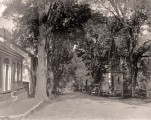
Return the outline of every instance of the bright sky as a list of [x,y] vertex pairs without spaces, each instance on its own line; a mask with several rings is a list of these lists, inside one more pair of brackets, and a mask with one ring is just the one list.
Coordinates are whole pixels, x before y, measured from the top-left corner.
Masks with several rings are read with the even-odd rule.
[[1,3],[7,0],[0,0],[0,26],[5,28],[6,29],[10,30],[11,32],[11,30],[14,26],[13,21],[5,19],[2,17],[2,13],[3,13],[6,7],[4,4]]
[[2,14],[6,7],[1,3],[0,4],[0,16],[1,18]]

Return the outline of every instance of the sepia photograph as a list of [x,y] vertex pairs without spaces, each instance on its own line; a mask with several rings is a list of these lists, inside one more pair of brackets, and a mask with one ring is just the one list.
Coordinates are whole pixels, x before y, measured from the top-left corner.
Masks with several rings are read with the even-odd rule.
[[0,0],[0,120],[151,120],[151,0]]

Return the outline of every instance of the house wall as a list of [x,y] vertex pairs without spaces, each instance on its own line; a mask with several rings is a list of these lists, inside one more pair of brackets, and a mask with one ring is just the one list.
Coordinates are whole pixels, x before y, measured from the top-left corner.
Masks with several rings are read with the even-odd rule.
[[123,87],[123,73],[121,67],[121,63],[124,61],[120,58],[122,57],[113,57],[111,60],[110,64],[107,66],[109,66],[109,70],[106,74],[105,72],[103,76],[104,77],[104,81],[102,82],[101,87],[103,91],[107,91],[115,93],[122,93]]
[[[123,88],[123,73],[112,73],[113,84],[115,85],[111,85],[114,87],[114,91],[117,92],[121,92]],[[111,83],[112,83],[112,82],[111,81]]]
[[32,57],[20,49],[15,46],[11,44],[11,46],[10,44],[11,49],[15,50],[16,52],[24,57],[23,62],[22,68],[23,72],[22,71],[23,76],[22,81],[25,82],[30,82],[31,80],[32,74],[31,76],[32,68]]
[[25,51],[21,50],[15,46],[14,45],[10,45],[10,47],[16,51],[18,51],[16,52],[24,57],[23,61],[22,70],[23,70],[22,73],[22,80],[27,92],[31,95],[31,94],[35,94],[33,93],[35,88],[34,89],[35,85],[36,74],[35,70],[36,72],[37,63],[37,59],[34,55],[26,53]]
[[101,82],[101,87],[102,93],[104,91],[108,91],[109,92],[110,91],[111,81],[111,73],[104,73],[103,75],[103,79],[104,79],[102,83]]
[[123,73],[106,73],[102,76],[104,77],[104,81],[102,82],[101,87],[103,91],[111,91],[111,90],[115,92],[122,92],[123,86]]
[[[11,51],[8,49],[3,47],[3,49],[0,45],[0,102],[5,101],[13,98],[11,97],[15,95],[17,95],[18,96],[25,92],[24,87],[22,83],[22,61],[23,57],[22,57],[14,52],[15,51]],[[4,81],[4,69],[5,71],[4,62],[5,58],[8,58],[9,60],[9,72],[10,70],[8,77],[9,75],[9,81],[5,82],[7,81]],[[21,68],[20,69],[20,74],[16,78],[18,79],[13,79],[13,62],[15,62],[17,66],[17,63],[19,63]],[[3,87],[6,85],[8,87]],[[9,82],[9,85],[7,85],[8,83]]]

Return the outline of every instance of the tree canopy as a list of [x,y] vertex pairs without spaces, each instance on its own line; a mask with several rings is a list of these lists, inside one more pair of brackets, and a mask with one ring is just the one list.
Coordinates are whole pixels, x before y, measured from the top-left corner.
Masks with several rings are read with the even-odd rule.
[[[51,55],[47,53],[52,47],[53,49],[52,51],[60,51],[61,49],[56,47],[54,48],[54,46],[64,45],[64,41],[69,40],[67,41],[72,43],[72,40],[76,39],[75,34],[80,32],[83,28],[82,29],[82,24],[86,22],[91,16],[91,10],[87,4],[78,4],[78,2],[73,0],[69,0],[63,1],[64,0],[45,1],[37,0],[39,1],[34,0],[30,0],[24,1],[14,0],[16,1],[10,2],[8,3],[6,9],[4,13],[4,16],[8,17],[12,17],[13,19],[17,24],[16,28],[14,32],[14,38],[18,43],[24,47],[32,47],[34,50],[36,55],[38,55],[38,70],[37,68],[38,77],[36,87],[37,97],[40,98],[46,98],[46,88],[47,74],[46,55]],[[63,56],[60,59],[60,53],[58,52],[57,53],[54,60],[52,58],[53,63],[59,60],[58,64],[55,64],[54,68],[60,69],[60,67],[61,66],[57,67],[60,63],[63,65],[67,57]],[[65,50],[68,50],[68,48],[63,48],[64,53],[69,53]],[[53,81],[53,78],[50,80]],[[52,41],[55,40],[55,42]],[[64,61],[61,60],[64,59]]]
[[[96,83],[103,79],[103,73],[112,72],[114,66],[114,62],[121,64],[120,62],[122,60],[122,67],[120,72],[125,70],[129,76],[127,76],[124,82],[125,89],[131,88],[132,94],[134,93],[137,81],[138,73],[141,69],[143,72],[142,66],[145,66],[145,62],[144,57],[150,51],[151,47],[151,41],[149,37],[146,37],[143,32],[143,26],[148,26],[147,34],[151,33],[150,32],[150,20],[151,16],[150,9],[150,0],[97,0],[87,1],[83,0],[79,2],[74,0],[47,0],[43,1],[39,0],[27,0],[25,1],[15,0],[12,2],[8,2],[7,7],[4,13],[4,17],[11,17],[17,24],[16,28],[13,35],[14,40],[19,44],[24,47],[31,47],[38,56],[39,61],[43,63],[39,68],[45,66],[44,72],[49,66],[49,70],[52,70],[55,76],[54,84],[60,80],[61,73],[63,75],[68,71],[65,66],[71,62],[73,58],[73,54],[72,47],[76,44],[77,47],[75,52],[79,58],[86,65],[81,69],[86,69],[90,72]],[[76,73],[80,75],[81,71]],[[46,66],[46,61],[49,65]],[[41,74],[39,69],[39,75]],[[46,79],[45,77],[40,79]],[[47,60],[45,59],[47,55]],[[119,61],[116,59],[121,59]],[[79,60],[79,65],[81,62]]]

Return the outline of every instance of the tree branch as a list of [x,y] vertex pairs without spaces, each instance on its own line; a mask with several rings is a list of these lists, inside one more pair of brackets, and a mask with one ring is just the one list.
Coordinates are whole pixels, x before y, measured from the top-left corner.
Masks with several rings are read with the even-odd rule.
[[108,8],[101,2],[103,1],[99,1],[106,10],[107,10],[115,16],[113,17],[116,17],[120,22],[120,18],[118,18],[116,14]]
[[[144,42],[143,46],[140,47],[134,54],[139,57],[139,56],[142,57],[142,55],[149,51],[151,48],[151,40],[150,40],[146,42]],[[147,44],[148,44],[148,45],[147,46]]]

